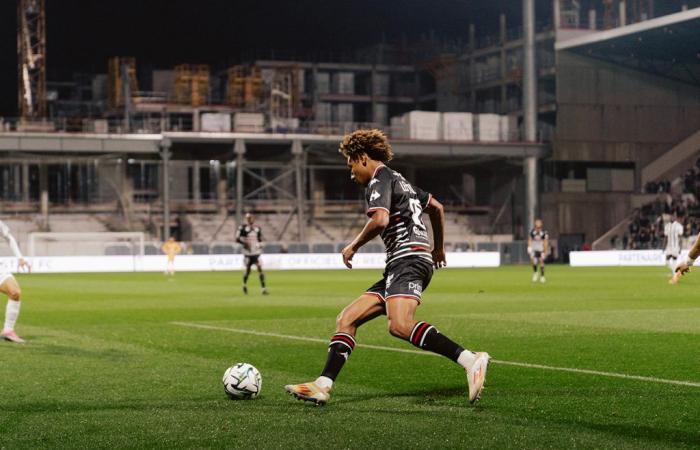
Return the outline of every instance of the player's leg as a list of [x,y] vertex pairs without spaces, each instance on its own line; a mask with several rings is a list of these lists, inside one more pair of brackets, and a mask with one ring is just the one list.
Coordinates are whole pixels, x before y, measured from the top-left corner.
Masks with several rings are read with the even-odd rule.
[[538,252],[534,251],[531,257],[532,269],[533,269],[532,280],[534,282],[538,281],[538,271],[537,273],[538,267]]
[[540,282],[544,283],[546,282],[545,275],[545,260],[544,255],[542,255],[539,260],[540,278]]
[[167,264],[167,269],[168,275],[174,275],[174,258],[169,256]]
[[16,333],[14,330],[15,325],[19,316],[21,301],[21,290],[18,282],[12,275],[8,275],[0,284],[0,291],[8,296],[8,302],[6,308],[5,318],[3,330],[0,334],[0,337],[13,342],[20,343],[25,342]]
[[407,341],[418,348],[436,353],[446,357],[463,367],[466,373],[469,387],[469,399],[472,403],[479,399],[485,380],[486,371],[490,360],[488,353],[482,352],[476,353],[464,348],[440,332],[435,326],[423,321],[415,321],[415,312],[418,305],[417,299],[413,297],[396,295],[387,298],[386,304],[389,332],[394,336]]
[[676,256],[672,254],[668,254],[667,257],[667,265],[670,270],[672,275],[674,274],[677,261],[677,257]]
[[256,260],[255,265],[258,272],[261,288],[263,296],[264,295],[268,295],[268,292],[266,288],[265,277],[260,259],[259,260],[259,256]]
[[245,256],[244,260],[245,266],[245,268],[243,278],[243,290],[244,294],[248,294],[247,282],[251,271],[252,263],[251,259],[249,256]]
[[294,385],[286,385],[285,390],[297,398],[302,400],[311,401],[317,404],[325,404],[330,397],[330,391],[336,378],[356,345],[355,336],[358,327],[370,320],[385,313],[385,309],[379,294],[365,293],[345,308],[336,318],[336,331],[330,340],[326,362],[320,376],[315,381]]

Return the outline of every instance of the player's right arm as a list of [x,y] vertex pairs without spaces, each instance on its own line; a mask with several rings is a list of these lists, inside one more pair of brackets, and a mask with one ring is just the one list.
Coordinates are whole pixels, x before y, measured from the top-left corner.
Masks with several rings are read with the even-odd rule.
[[684,275],[690,271],[690,267],[694,264],[695,260],[700,256],[700,239],[696,239],[696,240],[692,248],[691,248],[685,261],[678,264],[675,270],[676,274]]
[[355,253],[364,245],[380,234],[384,228],[389,224],[389,216],[388,209],[380,208],[373,211],[362,230],[352,242],[341,251],[344,263],[348,268],[352,268],[352,264],[351,261]]
[[0,222],[0,236],[6,240],[11,249],[13,253],[18,259],[18,264],[20,268],[25,267],[29,270],[31,270],[31,267],[24,258],[14,237],[11,233],[8,226],[2,222]]
[[244,246],[245,249],[247,244],[247,243],[243,238],[243,234],[244,226],[240,226],[237,232],[236,238],[236,242],[237,242]]

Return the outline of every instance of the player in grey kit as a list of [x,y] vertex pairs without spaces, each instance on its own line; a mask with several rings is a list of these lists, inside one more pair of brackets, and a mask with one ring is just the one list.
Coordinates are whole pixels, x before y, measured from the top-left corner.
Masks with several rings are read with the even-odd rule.
[[245,272],[243,279],[243,293],[248,294],[247,282],[253,265],[257,267],[263,296],[268,294],[265,283],[265,276],[262,269],[262,265],[260,259],[262,244],[262,235],[261,228],[255,225],[255,220],[253,214],[247,213],[245,216],[246,224],[240,226],[238,230],[236,241],[243,245],[244,253]]
[[[305,383],[285,386],[286,390],[297,398],[323,405],[329,400],[334,381],[355,347],[357,329],[363,324],[381,315],[387,315],[389,333],[418,347],[445,356],[458,364],[466,371],[470,402],[476,402],[482,390],[490,357],[486,352],[475,353],[465,349],[441,333],[431,324],[413,319],[424,292],[431,280],[434,270],[445,266],[444,237],[444,213],[442,205],[429,194],[407,181],[403,176],[385,165],[394,157],[387,139],[381,130],[358,130],[344,137],[339,149],[345,158],[353,180],[365,187],[368,220],[361,232],[342,252],[343,262],[351,269],[354,254],[365,244],[380,234],[385,245],[387,254],[386,267],[382,278],[369,288],[342,311],[336,320],[336,332],[331,338],[324,369],[316,380]],[[433,246],[432,251],[427,229],[422,220],[423,210],[429,213],[433,231]]]

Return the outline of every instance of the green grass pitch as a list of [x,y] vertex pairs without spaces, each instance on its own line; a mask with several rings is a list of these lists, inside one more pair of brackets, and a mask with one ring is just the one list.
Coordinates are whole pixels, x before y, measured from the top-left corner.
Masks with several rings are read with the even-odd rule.
[[[284,384],[315,379],[325,362],[326,343],[244,333],[240,331],[328,339],[333,332],[336,313],[378,278],[380,271],[269,272],[270,296],[260,296],[256,276],[251,277],[251,295],[242,296],[239,273],[178,273],[172,281],[159,274],[19,275],[25,298],[17,331],[29,341],[24,346],[0,342],[0,449],[79,448],[386,448],[691,448],[700,446],[700,273],[693,273],[676,286],[669,286],[664,268],[548,268],[548,284],[532,284],[528,267],[503,267],[498,269],[444,270],[436,273],[417,315],[469,349],[489,351],[496,360],[646,377],[638,379],[492,363],[482,401],[475,408],[467,404],[464,372],[451,361],[431,355],[358,347],[341,373],[330,403],[323,408],[296,401],[283,391]],[[262,396],[252,401],[231,401],[224,395],[220,376],[234,362],[250,362],[263,373]],[[410,350],[415,348],[388,335],[385,318],[379,318],[360,329],[357,343]],[[173,323],[200,324],[211,328],[194,328]]]

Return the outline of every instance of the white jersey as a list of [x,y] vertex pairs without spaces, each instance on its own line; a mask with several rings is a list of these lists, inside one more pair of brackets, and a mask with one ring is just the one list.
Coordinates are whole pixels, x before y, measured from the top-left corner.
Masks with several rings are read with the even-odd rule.
[[670,255],[678,256],[680,252],[681,248],[681,239],[684,233],[684,229],[682,225],[677,221],[673,221],[673,222],[665,224],[664,229],[664,234],[667,240],[665,254]]

